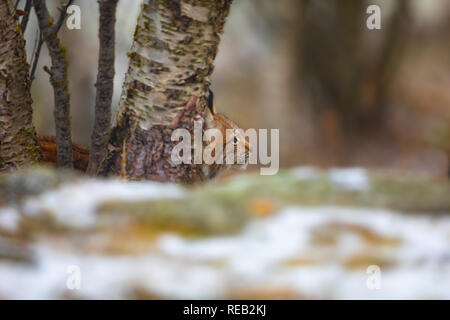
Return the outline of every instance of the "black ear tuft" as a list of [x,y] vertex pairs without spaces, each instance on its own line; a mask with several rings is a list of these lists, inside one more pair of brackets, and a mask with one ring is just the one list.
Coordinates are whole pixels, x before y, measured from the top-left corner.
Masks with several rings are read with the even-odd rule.
[[212,114],[215,114],[214,97],[214,95],[211,89],[209,89],[209,94],[208,98],[207,105],[210,110]]

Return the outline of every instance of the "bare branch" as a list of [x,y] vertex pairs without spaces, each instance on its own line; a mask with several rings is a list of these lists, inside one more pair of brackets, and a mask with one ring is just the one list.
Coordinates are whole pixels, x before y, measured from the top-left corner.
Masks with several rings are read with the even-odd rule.
[[64,23],[67,13],[68,6],[69,8],[75,0],[69,0],[66,5],[63,5],[60,10],[60,16],[58,21],[56,25],[56,32],[59,32],[60,28],[61,28],[63,23]]
[[41,32],[39,32],[38,38],[37,42],[38,41],[37,47],[33,50],[32,65],[30,75],[30,85],[31,85],[35,77],[35,73],[37,68],[37,65],[39,58],[42,46],[44,41],[43,40]]
[[96,174],[100,165],[106,154],[108,142],[110,134],[111,116],[111,106],[113,93],[113,89],[115,53],[115,18],[116,8],[118,0],[99,0],[100,12],[99,37],[100,43],[97,80],[96,85],[96,91],[95,116],[94,126],[91,139],[91,147],[89,163],[87,172],[90,174]]
[[31,9],[32,5],[32,0],[27,0],[25,5],[24,10],[27,14],[22,18],[20,26],[21,26],[22,33],[24,34],[28,23]]
[[[35,77],[35,73],[37,68],[37,64],[39,59],[41,49],[44,42],[44,40],[42,36],[42,34],[40,34],[39,38],[39,42],[37,48],[35,52],[33,61],[30,74],[30,84],[32,83]],[[73,0],[69,0],[67,4],[62,6],[59,19],[55,27],[55,33],[57,34],[62,26],[63,23],[67,15],[67,10],[70,5],[75,1]]]
[[[45,1],[39,0],[33,0],[35,10],[38,20],[43,40],[47,45],[52,63],[50,74],[50,81],[54,89],[54,94],[55,108],[54,112],[57,152],[57,163],[59,167],[73,168],[71,135],[70,114],[70,98],[68,84],[68,80],[67,61],[65,55],[65,50],[58,38],[57,33],[62,24],[64,17],[60,18],[57,25],[53,25],[53,20],[48,11]],[[65,11],[63,10],[60,15],[65,17]],[[64,6],[66,10],[68,5]]]

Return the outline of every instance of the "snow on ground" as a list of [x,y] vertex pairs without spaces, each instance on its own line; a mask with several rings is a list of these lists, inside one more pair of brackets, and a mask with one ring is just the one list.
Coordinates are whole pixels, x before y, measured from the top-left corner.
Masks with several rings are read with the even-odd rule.
[[3,230],[12,232],[16,230],[17,229],[20,217],[16,210],[12,208],[3,208],[5,209],[0,208],[0,230],[3,229]]
[[134,201],[134,200],[170,198],[182,198],[184,195],[182,188],[173,184],[165,184],[154,182],[126,182],[118,180],[90,180],[80,182],[65,184],[61,187],[55,190],[47,192],[40,196],[29,199],[25,204],[23,210],[28,215],[35,215],[42,212],[53,212],[59,223],[74,227],[86,227],[95,225],[95,210],[97,205],[105,201],[112,200]]
[[[138,252],[122,252],[113,254],[86,250],[71,235],[62,240],[61,235],[35,236],[28,249],[32,252],[32,257],[26,261],[2,258],[2,254],[16,250],[11,241],[2,238],[2,232],[8,234],[19,228],[21,217],[16,207],[0,208],[0,252],[0,297],[9,299],[106,298],[115,299],[146,296],[167,298],[204,299],[218,299],[234,297],[253,297],[263,293],[265,298],[275,297],[352,299],[425,299],[429,298],[450,299],[450,215],[409,214],[383,209],[329,206],[287,206],[268,216],[252,219],[239,234],[188,238],[176,233],[165,232],[146,242],[145,249]],[[130,182],[89,180],[63,185],[56,189],[25,200],[19,210],[26,216],[37,216],[44,213],[53,215],[61,225],[79,228],[96,226],[96,207],[104,201],[121,199],[128,201],[144,199],[178,198],[189,197],[188,193],[181,187],[150,182]],[[328,177],[330,182],[344,189],[364,191],[370,188],[369,177],[363,169],[330,170]],[[314,179],[316,172],[313,168],[298,168],[291,173],[300,179]],[[73,266],[80,271],[81,288],[73,290],[69,288],[75,276]],[[379,269],[380,274],[367,272]],[[61,242],[72,242],[69,246]]]
[[[142,288],[155,295],[168,298],[225,298],[233,291],[244,291],[250,289],[279,288],[309,298],[358,298],[362,299],[389,298],[450,298],[450,219],[421,216],[408,216],[390,211],[332,207],[290,207],[269,218],[252,222],[237,236],[203,238],[198,240],[186,239],[176,234],[164,234],[144,254],[112,256],[63,251],[50,242],[36,243],[34,249],[37,265],[21,265],[5,262],[0,263],[0,296],[10,298],[58,298],[69,291],[75,296],[90,298],[124,298],[131,294],[136,287]],[[359,235],[345,230],[336,236],[336,242],[330,246],[313,243],[314,234],[332,225],[355,226],[369,229],[380,237],[395,237],[399,243],[395,245],[374,244],[369,247]],[[367,266],[355,269],[346,268],[344,261],[365,250],[382,255],[392,260],[392,266],[381,267],[381,289],[371,291],[366,284],[370,275],[366,273]],[[79,266],[81,273],[81,289],[72,291],[65,288],[70,275],[67,270],[71,265]],[[288,261],[303,260],[315,260],[296,264]]]
[[329,179],[331,183],[336,185],[344,190],[351,191],[364,191],[369,189],[370,185],[370,180],[368,174],[366,170],[361,168],[350,168],[346,169],[334,169],[330,170],[329,175]]

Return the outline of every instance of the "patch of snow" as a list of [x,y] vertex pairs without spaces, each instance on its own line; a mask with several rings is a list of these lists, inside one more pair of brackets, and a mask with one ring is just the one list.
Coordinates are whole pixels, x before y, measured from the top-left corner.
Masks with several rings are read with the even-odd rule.
[[338,187],[348,191],[365,191],[369,190],[370,186],[370,179],[368,174],[366,170],[362,168],[348,168],[344,169],[333,169],[329,170],[328,176],[330,182]]
[[316,179],[319,175],[320,171],[313,167],[309,166],[299,166],[301,167],[297,167],[290,169],[291,175],[300,180],[309,180]]
[[20,216],[16,209],[9,207],[5,208],[0,208],[0,229],[2,229],[6,231],[12,232],[17,230],[19,223]]
[[[389,210],[327,206],[323,207],[306,207],[296,206],[283,209],[276,215],[250,222],[242,232],[236,235],[189,239],[173,233],[162,235],[148,251],[138,255],[105,255],[76,252],[63,252],[50,241],[38,243],[35,248],[35,255],[39,265],[25,267],[12,263],[0,262],[0,296],[9,298],[54,299],[67,292],[82,298],[106,299],[127,298],[136,287],[147,290],[152,294],[168,298],[201,299],[225,299],[230,291],[251,288],[284,288],[303,297],[345,299],[410,299],[429,298],[450,299],[450,216],[409,215]],[[346,259],[360,253],[381,255],[391,261],[392,265],[381,266],[381,288],[377,290],[368,290],[366,267],[352,269],[345,266]],[[81,289],[69,291],[66,287],[68,265],[78,265],[81,271]],[[365,230],[378,236],[398,239],[398,243],[390,246],[365,242],[364,235],[354,230]],[[330,225],[345,226],[332,234],[337,238],[333,244],[324,244],[313,240],[317,232],[330,231]],[[318,260],[311,263],[286,263],[307,257]]]
[[118,180],[90,180],[81,182],[65,184],[56,190],[49,191],[39,196],[31,198],[24,203],[23,209],[25,214],[32,216],[43,212],[47,212],[55,216],[58,222],[64,225],[75,227],[89,227],[95,225],[95,210],[97,206],[105,201],[114,200],[126,201],[143,200],[167,198],[182,198],[184,195],[183,189],[179,186],[172,184],[165,184],[154,182],[125,182]]
[[[237,237],[225,237],[200,240],[187,240],[175,235],[168,235],[160,239],[159,250],[173,258],[191,259],[198,261],[227,260],[227,271],[236,277],[255,283],[263,284],[268,282],[286,286],[304,295],[312,297],[357,298],[405,298],[430,296],[431,292],[427,293],[429,281],[448,290],[436,290],[435,296],[450,298],[450,265],[444,271],[438,257],[450,255],[448,232],[450,232],[450,218],[438,218],[439,226],[435,223],[433,218],[407,215],[387,210],[331,207],[308,208],[304,207],[291,207],[273,217],[252,223]],[[402,289],[401,281],[407,281],[405,277],[398,277],[397,267],[382,269],[383,278],[390,291],[376,294],[366,287],[367,274],[363,271],[346,270],[341,263],[342,259],[366,250],[369,255],[371,251],[357,235],[350,233],[343,233],[332,252],[332,256],[322,265],[290,266],[283,265],[287,260],[296,258],[307,252],[319,255],[321,248],[312,244],[310,236],[313,230],[325,229],[332,223],[348,224],[350,226],[359,226],[383,236],[395,237],[399,239],[399,247],[391,249],[391,258],[409,273],[416,274],[418,278],[427,279],[427,284],[423,288],[424,282],[418,281],[406,284],[408,290]],[[433,270],[420,267],[423,261],[434,266]]]
[[[75,297],[118,299],[131,296],[136,288],[147,289],[154,293],[169,297],[178,298],[185,297],[189,298],[204,297],[214,295],[217,290],[217,284],[220,280],[220,272],[200,265],[186,269],[184,265],[178,262],[164,259],[156,254],[135,257],[119,256],[105,256],[63,253],[55,250],[51,246],[42,244],[35,247],[36,257],[40,263],[36,266],[27,266],[5,263],[0,263],[0,296],[12,299],[51,299],[60,298],[65,294],[70,294]],[[68,273],[68,266],[78,266],[80,271],[80,289],[68,289],[67,282],[73,274]]]

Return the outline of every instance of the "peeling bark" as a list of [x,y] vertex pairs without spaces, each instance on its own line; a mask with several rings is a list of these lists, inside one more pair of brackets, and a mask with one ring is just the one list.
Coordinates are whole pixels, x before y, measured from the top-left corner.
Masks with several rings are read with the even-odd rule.
[[[213,65],[224,24],[231,4],[231,0],[172,0],[168,1],[156,0],[146,0],[142,6],[135,32],[133,45],[129,54],[130,59],[129,68],[126,76],[118,112],[110,141],[108,156],[104,162],[101,171],[105,174],[120,174],[122,150],[125,143],[126,156],[127,178],[134,179],[153,179],[163,181],[173,181],[194,182],[204,178],[197,165],[176,166],[170,162],[170,152],[173,145],[170,141],[171,133],[174,129],[181,127],[191,129],[194,118],[204,123],[204,113]],[[197,97],[198,104],[187,103],[191,97]]]
[[54,22],[49,13],[45,1],[37,0],[33,2],[39,25],[44,41],[47,45],[52,63],[51,69],[45,69],[50,75],[50,81],[54,90],[54,95],[55,107],[54,112],[57,152],[57,161],[58,167],[73,168],[70,116],[70,98],[68,84],[68,67],[65,53],[65,49],[61,44],[57,34],[60,24],[54,25]]
[[89,164],[87,171],[90,174],[96,174],[100,164],[106,155],[111,123],[111,107],[114,82],[113,84],[115,69],[114,70],[115,54],[115,19],[117,0],[99,0],[100,10],[100,21],[99,32],[100,46],[99,53],[98,72],[96,85],[96,91],[95,116],[94,127],[91,139],[91,144]]
[[29,66],[26,59],[25,44],[21,30],[16,17],[14,15],[14,6],[11,0],[0,0],[0,171],[7,171],[23,167],[31,164],[39,160],[39,153],[37,145],[35,130],[32,124],[32,114],[30,88],[28,77],[29,70]]

